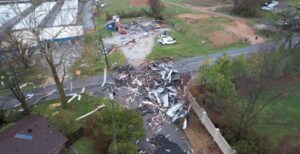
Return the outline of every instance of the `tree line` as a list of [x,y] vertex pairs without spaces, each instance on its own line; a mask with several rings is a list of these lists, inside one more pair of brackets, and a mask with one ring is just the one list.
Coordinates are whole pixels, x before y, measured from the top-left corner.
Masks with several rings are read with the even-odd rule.
[[210,110],[210,111],[222,114],[222,118],[215,121],[221,128],[224,131],[227,138],[234,146],[239,153],[263,153],[268,151],[268,142],[261,136],[260,136],[253,131],[254,126],[255,126],[261,122],[260,116],[263,111],[277,99],[286,93],[286,89],[282,89],[266,96],[265,94],[274,86],[273,83],[287,75],[300,75],[299,67],[300,55],[296,48],[286,48],[288,43],[284,42],[284,43],[271,49],[267,49],[261,48],[259,52],[248,55],[243,55],[233,58],[225,54],[223,57],[217,59],[213,65],[208,60],[205,64],[201,66],[198,75],[198,79],[199,86],[193,90],[200,94],[198,100],[202,105]]

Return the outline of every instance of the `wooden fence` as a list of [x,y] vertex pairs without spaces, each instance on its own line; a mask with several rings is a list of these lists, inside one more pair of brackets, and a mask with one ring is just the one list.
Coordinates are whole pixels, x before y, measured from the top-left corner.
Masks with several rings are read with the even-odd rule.
[[211,120],[208,116],[207,113],[204,108],[199,105],[193,96],[189,93],[188,94],[188,99],[191,104],[192,104],[192,108],[198,117],[209,133],[213,138],[213,139],[217,144],[221,150],[224,154],[236,154],[236,151],[230,147],[230,146],[221,133],[219,129],[215,127]]

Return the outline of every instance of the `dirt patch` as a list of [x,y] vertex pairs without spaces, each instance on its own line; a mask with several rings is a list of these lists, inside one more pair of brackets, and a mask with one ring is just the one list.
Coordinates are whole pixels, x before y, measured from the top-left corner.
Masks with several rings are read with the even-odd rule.
[[241,39],[235,35],[232,34],[228,32],[220,31],[216,31],[209,35],[209,39],[213,44],[214,46],[218,47],[222,47],[227,46],[232,44],[237,43],[241,41]]
[[219,148],[207,131],[206,129],[195,114],[196,113],[192,112],[189,115],[189,121],[188,125],[189,125],[185,131],[186,136],[190,142],[193,147],[195,153],[198,154],[222,154],[221,150]]
[[197,14],[187,13],[185,14],[181,14],[177,16],[179,19],[188,20],[193,20],[198,22],[198,21],[210,18],[214,17],[213,16],[209,14]]
[[[253,29],[249,26],[245,20],[237,18],[229,18],[224,16],[224,18],[231,20],[232,21],[228,24],[223,24],[217,23],[215,24],[220,24],[225,29],[224,31],[220,31],[214,32],[211,34],[209,34],[209,38],[212,43],[217,47],[224,47],[224,46],[236,43],[242,40],[243,41],[248,42],[252,44],[257,44],[262,43],[266,41],[263,37],[258,36]],[[205,14],[206,13],[200,14],[195,14],[189,13],[185,14],[181,14],[176,17],[183,20],[192,26],[197,24],[199,22],[204,22],[209,19],[212,18],[222,17],[223,16],[218,16],[218,14],[213,14],[209,13]],[[194,34],[200,33],[198,32],[194,33],[193,31]],[[203,34],[202,32],[201,35]]]
[[129,6],[138,7],[143,7],[147,6],[147,4],[148,0],[129,0]]
[[232,32],[233,33],[238,36],[252,44],[257,44],[262,43],[266,41],[264,38],[257,36],[254,30],[242,20],[235,20],[230,23],[231,24],[225,25],[224,24],[225,29]]
[[231,2],[230,0],[188,0],[184,2],[191,5],[206,7],[219,5]]

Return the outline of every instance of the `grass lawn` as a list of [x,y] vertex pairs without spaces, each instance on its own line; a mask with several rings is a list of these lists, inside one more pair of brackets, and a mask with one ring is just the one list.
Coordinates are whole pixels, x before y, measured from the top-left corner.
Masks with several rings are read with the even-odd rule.
[[147,8],[145,7],[133,7],[129,5],[129,1],[131,0],[110,0],[109,2],[109,6],[105,8],[102,9],[106,12],[109,12],[111,14],[115,14],[119,12],[123,11],[127,12],[136,10],[144,8]]
[[[268,119],[268,122],[259,124],[256,128],[256,131],[261,134],[264,134],[269,137],[270,140],[273,146],[279,146],[280,139],[283,139],[284,136],[289,135],[300,135],[300,111],[299,113],[300,105],[300,82],[292,84],[284,85],[277,87],[276,86],[276,90],[281,90],[279,89],[287,88],[287,91],[285,95],[275,100],[265,108],[260,116],[261,119]],[[265,95],[269,95],[274,92],[270,92]],[[299,143],[300,145],[300,140]]]
[[229,4],[233,2],[230,0],[166,0],[164,1],[179,3],[184,3],[189,4],[195,6],[209,7],[214,6],[217,4]]
[[[168,8],[171,10],[166,10],[170,17],[167,22],[174,26],[170,34],[177,40],[177,44],[168,46],[156,45],[155,46],[151,54],[146,58],[149,60],[153,60],[158,58],[167,57],[173,57],[176,59],[180,59],[200,55],[205,55],[237,48],[243,47],[249,44],[242,42],[235,43],[228,45],[220,47],[216,47],[209,39],[209,35],[215,32],[224,30],[221,24],[228,24],[229,20],[222,18],[216,17],[218,18],[210,18],[202,22],[198,22],[190,24],[185,22],[183,19],[179,19],[176,15],[169,14],[169,12],[176,10],[176,6],[175,8]],[[186,11],[182,9],[176,12],[184,13],[188,13],[191,11]]]
[[294,5],[298,4],[300,1],[298,0],[277,0],[280,2],[284,2],[289,4]]
[[[96,31],[94,32],[90,32],[85,34],[85,51],[80,59],[76,61],[72,68],[72,72],[74,73],[78,70],[82,71],[81,72],[81,75],[85,76],[90,75],[102,74],[103,71],[106,66],[106,64],[104,56],[102,52],[100,52],[99,47],[99,37],[101,32],[103,38],[104,37],[111,36],[111,33],[105,29],[104,24],[105,26],[105,14],[103,10],[99,10],[99,16],[95,17]],[[116,50],[115,52],[109,54],[108,57],[109,64],[111,68],[117,67],[122,65],[125,64],[126,60],[123,54],[120,50]]]
[[[72,72],[74,73],[78,70],[80,70],[82,76],[91,75],[102,74],[104,69],[106,66],[106,64],[104,56],[102,52],[100,52],[97,42],[96,33],[88,33],[90,34],[85,34],[85,51],[80,59],[76,61],[72,68]],[[123,54],[119,49],[108,55],[108,59],[110,67],[111,68],[117,67],[123,65],[126,61],[126,60]]]
[[236,48],[244,47],[249,44],[244,42],[239,42],[224,46],[220,47],[215,47],[209,39],[209,35],[214,32],[218,31],[222,31],[225,29],[219,24],[228,24],[229,20],[225,18],[219,17],[214,18],[210,18],[206,20],[191,23],[187,23],[185,20],[178,17],[179,14],[192,13],[197,15],[202,13],[189,9],[183,8],[168,4],[165,4],[165,9],[163,13],[164,16],[168,25],[172,27],[171,32],[172,37],[176,38],[177,44],[175,45],[165,46],[159,45],[155,45],[154,49],[147,58],[149,60],[159,59],[165,57],[172,57],[176,59],[181,59],[194,56],[205,55],[228,50]]
[[[80,139],[75,142],[72,146],[79,154],[93,154],[93,145],[92,141],[93,142],[90,138],[86,137],[81,137]],[[70,148],[69,150],[62,153],[63,154],[77,154]]]
[[74,100],[76,101],[71,102],[69,107],[67,108],[69,109],[63,109],[62,107],[58,107],[56,106],[60,104],[60,100],[54,100],[41,103],[38,104],[32,108],[32,114],[37,115],[41,115],[47,117],[50,122],[64,134],[68,134],[75,131],[80,128],[84,126],[84,122],[82,120],[76,121],[74,120],[77,118],[89,112],[95,108],[96,106],[101,105],[104,103],[108,103],[108,100],[97,97],[92,97],[85,95],[83,95],[80,101]]

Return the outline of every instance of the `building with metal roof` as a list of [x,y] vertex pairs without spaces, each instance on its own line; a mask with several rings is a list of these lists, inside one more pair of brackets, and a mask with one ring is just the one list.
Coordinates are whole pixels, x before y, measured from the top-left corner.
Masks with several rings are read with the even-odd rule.
[[34,11],[29,14],[17,23],[13,28],[15,30],[21,30],[25,29],[38,27],[50,12],[54,6],[55,6],[56,2],[45,2],[43,3],[37,7],[36,7]]

